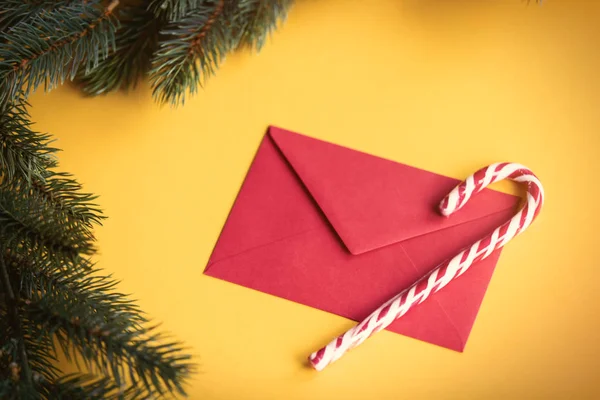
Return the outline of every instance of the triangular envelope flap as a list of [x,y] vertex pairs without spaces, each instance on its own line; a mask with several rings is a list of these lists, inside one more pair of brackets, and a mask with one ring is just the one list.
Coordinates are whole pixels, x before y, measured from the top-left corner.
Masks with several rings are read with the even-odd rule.
[[465,208],[448,218],[442,217],[437,210],[438,203],[460,181],[451,178],[326,142],[275,127],[270,127],[269,134],[327,218],[341,239],[352,254],[358,254],[415,237],[477,219],[515,206],[518,201],[517,197],[487,189],[478,194]]

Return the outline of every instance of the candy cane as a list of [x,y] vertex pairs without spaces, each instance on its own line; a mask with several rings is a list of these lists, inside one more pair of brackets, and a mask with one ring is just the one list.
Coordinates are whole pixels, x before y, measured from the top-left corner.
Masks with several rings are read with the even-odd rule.
[[454,188],[439,204],[441,215],[449,216],[464,206],[472,195],[479,192],[492,183],[508,178],[514,181],[526,183],[528,191],[526,204],[513,218],[496,229],[490,234],[462,251],[450,260],[444,262],[411,286],[384,304],[360,323],[332,341],[326,346],[310,355],[309,360],[312,366],[319,371],[338,359],[349,350],[359,345],[372,335],[386,328],[395,320],[403,316],[411,308],[423,302],[432,294],[443,288],[450,282],[464,273],[475,263],[484,259],[526,229],[537,215],[542,207],[544,194],[542,185],[536,176],[527,168],[519,164],[511,163],[496,163],[478,171]]

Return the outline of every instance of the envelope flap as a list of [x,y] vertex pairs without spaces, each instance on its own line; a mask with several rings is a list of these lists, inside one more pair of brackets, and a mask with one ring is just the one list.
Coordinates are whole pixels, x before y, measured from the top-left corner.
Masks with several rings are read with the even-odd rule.
[[449,218],[443,218],[437,211],[437,207],[442,198],[457,184],[458,180],[305,136],[276,127],[270,127],[269,134],[318,205],[351,254],[359,254],[395,243],[474,220],[515,207],[518,202],[518,197],[487,189],[478,194],[464,209]]

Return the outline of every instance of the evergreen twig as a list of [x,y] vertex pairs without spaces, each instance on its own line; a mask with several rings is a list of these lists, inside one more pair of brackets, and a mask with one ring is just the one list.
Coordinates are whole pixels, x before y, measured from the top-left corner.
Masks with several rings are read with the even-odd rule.
[[233,28],[237,43],[241,46],[248,46],[260,50],[264,45],[269,34],[281,24],[287,17],[287,13],[294,0],[240,0],[238,3],[238,9],[235,15]]
[[2,32],[22,21],[28,20],[45,12],[49,12],[58,8],[70,5],[79,0],[7,0],[3,0],[0,4],[0,32]]
[[167,22],[166,12],[157,14],[151,10],[132,5],[123,9],[120,15],[121,28],[116,32],[116,48],[107,58],[100,60],[97,66],[91,70],[80,69],[77,78],[78,82],[86,94],[97,95],[121,89],[128,89],[136,86],[138,82],[150,70],[152,54],[158,49],[159,32]]
[[12,329],[13,338],[17,341],[18,354],[18,358],[12,363],[16,364],[10,367],[18,371],[12,375],[12,379],[18,381],[24,376],[26,384],[33,385],[32,375],[24,342],[24,337],[19,314],[18,295],[18,290],[16,293],[10,280],[8,271],[4,262],[4,258],[0,256],[0,282],[2,285],[5,296],[5,306],[7,310],[7,314],[8,320]]
[[149,10],[155,13],[156,17],[166,17],[171,21],[175,21],[180,19],[190,12],[201,6],[207,0],[151,0],[147,8]]
[[[137,305],[115,289],[117,282],[101,273],[87,258],[94,252],[92,227],[101,222],[102,216],[93,203],[95,196],[82,192],[79,184],[68,174],[56,172],[57,162],[52,156],[56,150],[49,147],[45,138],[32,130],[23,102],[6,107],[0,137],[6,143],[0,155],[0,186],[0,399],[41,398],[106,398],[123,399],[146,398],[162,393],[184,393],[183,385],[192,368],[187,356],[176,342],[166,342],[154,329],[145,327],[148,322]],[[93,376],[90,381],[79,377],[69,380],[59,378],[60,372],[55,365],[58,361],[55,342],[76,364],[80,354]],[[14,151],[6,152],[7,148],[20,150],[32,160],[39,160],[37,174],[29,176],[20,156],[9,158]]]
[[[155,391],[161,394],[174,391],[184,395],[183,380],[193,367],[188,361],[189,356],[181,354],[182,348],[178,342],[165,342],[163,336],[155,332],[154,328],[142,329],[125,329],[106,324],[102,318],[89,312],[87,307],[68,301],[59,293],[49,293],[30,304],[28,308],[28,317],[45,328],[55,336],[68,358],[74,360],[81,354],[88,368],[110,374],[118,385],[123,384],[126,375],[134,386]],[[75,354],[74,349],[79,350]]]
[[149,399],[148,394],[142,390],[131,386],[124,388],[118,385],[109,378],[99,378],[93,375],[85,374],[71,374],[54,381],[45,381],[40,384],[42,390],[49,399],[74,400],[118,400]]
[[46,167],[54,160],[53,154],[57,151],[50,146],[50,139],[49,135],[31,131],[28,113],[26,109],[27,102],[19,96],[16,100],[8,103],[0,104],[0,175],[10,180],[19,176],[30,182],[34,177],[42,178]]
[[75,269],[66,272],[63,268],[57,268],[50,264],[42,266],[32,264],[28,258],[16,255],[8,251],[5,257],[14,273],[11,277],[16,281],[20,282],[21,290],[26,298],[32,299],[54,293],[69,293],[68,300],[86,309],[107,324],[124,328],[141,329],[148,321],[144,316],[143,312],[136,303],[128,299],[125,294],[113,291],[119,282],[113,280],[111,276],[102,276],[101,271],[93,267],[87,260],[83,259],[80,265]]
[[[73,178],[71,174],[45,169],[42,174],[41,179],[32,179],[30,189],[32,194],[39,196],[41,201],[50,205],[58,212],[64,213],[64,219],[69,218],[92,229],[92,224],[101,224],[103,217],[100,210],[94,202],[98,197],[92,194],[81,192],[82,186]],[[51,166],[57,165],[52,162]]]
[[117,40],[116,50],[105,60],[101,60],[97,66],[79,73],[78,77],[86,93],[95,95],[132,87],[144,75],[148,75],[155,99],[160,103],[183,104],[187,96],[195,94],[208,78],[214,74],[228,52],[242,46],[260,49],[264,44],[269,33],[285,19],[293,0],[153,0],[146,7],[134,6],[126,7],[121,15],[122,27],[116,34]]
[[106,8],[101,8],[99,0],[90,0],[61,7],[49,12],[36,15],[29,20],[24,20],[11,27],[8,31],[0,34],[0,102],[11,101],[22,91],[26,96],[43,83],[47,91],[68,79],[72,80],[80,65],[84,64],[89,70],[98,64],[99,59],[106,57],[114,43],[114,32],[116,28],[116,21],[113,17],[113,12],[120,0],[113,0]]
[[61,214],[57,215],[55,207],[45,202],[43,198],[33,195],[28,189],[27,183],[17,180],[13,180],[0,184],[0,236],[9,237],[12,243],[19,245],[19,251],[35,257],[39,260],[52,262],[58,265],[66,263],[76,263],[82,255],[90,255],[94,252],[93,239],[93,234],[86,225],[68,218],[61,218]]
[[224,0],[217,0],[206,2],[181,18],[168,24],[160,33],[163,38],[160,43],[160,47],[153,57],[150,75],[150,81],[153,87],[153,95],[160,103],[183,104],[187,90],[193,95],[204,78],[212,74],[230,48],[230,43],[226,40],[227,30],[227,19],[223,13],[224,7]]

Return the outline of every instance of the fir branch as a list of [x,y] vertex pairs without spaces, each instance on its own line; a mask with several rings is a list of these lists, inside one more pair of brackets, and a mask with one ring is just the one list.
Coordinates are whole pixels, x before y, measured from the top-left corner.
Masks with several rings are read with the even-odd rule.
[[68,293],[68,301],[87,309],[87,313],[95,315],[106,324],[124,329],[141,329],[142,325],[148,322],[139,306],[126,295],[113,290],[119,282],[108,276],[101,276],[102,271],[95,268],[86,260],[82,259],[82,263],[68,270],[55,267],[51,264],[41,265],[34,265],[29,258],[22,257],[11,251],[7,251],[5,256],[6,262],[12,273],[11,277],[16,282],[20,282],[22,296],[30,301],[54,293]]
[[48,203],[44,197],[36,194],[25,181],[15,180],[0,183],[0,240],[4,240],[8,248],[23,255],[35,258],[40,263],[51,262],[58,266],[77,263],[82,255],[91,255],[94,251],[94,237],[88,225],[69,217],[65,212],[57,211],[54,204]]
[[42,179],[46,166],[54,161],[53,153],[58,151],[50,146],[50,135],[35,132],[30,129],[31,123],[26,109],[27,103],[20,97],[14,102],[7,103],[0,107],[0,175],[9,180],[19,177],[29,181],[35,178]]
[[0,33],[8,29],[18,23],[45,12],[49,12],[58,8],[70,5],[76,1],[81,1],[79,0],[3,0],[0,4]]
[[182,18],[193,10],[199,8],[206,0],[152,0],[148,6],[148,10],[152,11],[159,19],[165,17],[170,21],[178,20]]
[[36,89],[40,84],[44,84],[45,90],[50,90],[66,79],[72,80],[80,65],[84,64],[89,69],[97,65],[100,59],[107,56],[111,47],[114,47],[114,32],[116,28],[116,21],[112,16],[114,8],[118,5],[119,0],[114,0],[104,9],[99,7],[99,0],[90,0],[57,9],[51,12],[40,14],[27,21],[22,21],[0,35],[0,80],[2,84],[0,91],[0,101],[12,100],[22,91],[27,95]]
[[73,178],[71,174],[62,172],[56,172],[48,169],[43,171],[42,175],[42,179],[33,179],[31,182],[31,191],[39,196],[42,200],[53,207],[56,211],[65,213],[64,218],[70,218],[79,222],[90,228],[95,224],[101,225],[101,222],[104,218],[101,211],[94,202],[98,197],[92,194],[83,192],[81,184]]
[[41,390],[44,396],[49,399],[74,400],[122,400],[147,399],[151,398],[144,391],[134,387],[122,388],[109,378],[99,378],[93,375],[85,374],[71,374],[54,381],[45,381],[40,384]]
[[0,257],[0,279],[5,297],[4,305],[7,311],[7,319],[11,329],[13,338],[17,343],[17,350],[13,362],[13,371],[18,370],[11,377],[13,381],[19,381],[23,376],[25,385],[29,386],[33,386],[33,381],[31,369],[28,359],[27,352],[25,347],[24,338],[19,311],[19,302],[18,293],[14,290],[13,285],[10,280],[8,271],[3,257]]
[[25,345],[32,370],[33,383],[36,384],[43,380],[48,381],[52,381],[57,380],[61,371],[57,366],[59,361],[56,353],[54,350],[53,338],[41,331],[39,327],[24,321],[23,328],[25,335]]
[[191,54],[202,49],[202,43],[220,15],[221,15],[224,7],[224,0],[217,0],[213,11],[208,18],[205,23],[202,27],[194,36],[191,43],[187,53]]
[[293,0],[239,0],[233,24],[237,42],[239,46],[247,46],[260,50],[264,45],[269,34],[276,29],[286,20],[289,9],[293,3]]
[[[66,261],[74,262],[80,254],[91,254],[94,249],[92,244],[94,237],[91,230],[93,223],[100,223],[102,215],[93,202],[96,197],[81,191],[81,185],[68,174],[55,172],[46,168],[56,166],[56,161],[48,156],[57,150],[47,147],[48,139],[46,135],[37,134],[29,129],[29,117],[24,107],[25,102],[19,102],[2,115],[5,122],[0,130],[5,144],[0,152],[0,166],[3,166],[4,178],[0,185],[0,238],[11,243],[15,251],[24,251],[31,255],[37,255],[40,260],[54,259],[60,267]],[[33,169],[38,172],[35,177],[22,176]],[[20,159],[15,156],[23,155]]]
[[182,383],[193,367],[188,362],[189,356],[183,354],[178,342],[165,342],[163,336],[156,333],[154,328],[136,330],[132,329],[122,329],[104,323],[103,319],[90,313],[88,309],[65,299],[62,293],[47,293],[44,297],[32,302],[28,307],[27,317],[55,336],[63,351],[68,358],[76,361],[78,354],[82,356],[88,368],[110,374],[119,387],[127,377],[131,380],[132,386],[163,394],[167,392],[185,394]]
[[49,135],[36,132],[32,130],[29,115],[26,109],[26,100],[20,99],[14,103],[9,103],[0,109],[0,174],[3,178],[3,185],[12,187],[22,193],[31,193],[42,203],[54,208],[58,214],[57,219],[71,219],[91,228],[93,223],[100,224],[103,218],[100,211],[94,203],[96,196],[81,191],[81,186],[70,174],[55,172],[51,168],[56,167],[56,159],[54,155],[58,150],[49,146],[51,142]]
[[[56,366],[58,362],[52,338],[37,325],[32,323],[23,317],[25,314],[22,308],[23,300],[20,300],[19,315],[22,317],[21,322],[23,334],[23,339],[32,373],[34,385],[40,382],[42,379],[50,381],[58,379],[60,371]],[[5,332],[0,325],[0,343],[4,344],[0,349],[0,354],[5,354],[7,362],[3,364],[0,356],[0,371],[4,368],[10,367],[18,357],[17,354],[17,341]],[[9,373],[4,375],[4,378],[10,378],[16,382],[20,381],[13,376],[15,374],[9,369]]]
[[[58,369],[53,364],[49,364],[45,362],[39,363],[37,350],[43,346],[30,340],[26,337],[24,338],[32,371],[33,382],[29,383],[22,379],[22,370],[20,364],[14,361],[19,359],[14,354],[18,352],[17,347],[16,340],[6,335],[6,330],[0,322],[0,343],[4,344],[0,348],[4,353],[0,352],[0,399],[5,400],[12,399],[16,400],[27,399],[40,399],[39,394],[37,389],[37,385],[44,376],[34,370],[37,367],[42,367],[46,376],[53,376],[53,372]],[[58,361],[54,358],[54,362]]]
[[150,80],[153,87],[153,95],[160,103],[183,104],[185,99],[186,92],[193,94],[197,91],[197,87],[205,78],[213,73],[231,47],[231,42],[227,39],[228,33],[227,19],[223,12],[224,8],[224,0],[206,2],[180,19],[174,21],[165,27],[161,32],[162,38],[159,49],[154,56],[150,73]]
[[80,71],[77,79],[86,94],[97,95],[121,89],[128,89],[136,86],[137,82],[147,73],[151,66],[151,58],[158,46],[159,31],[166,24],[167,20],[165,13],[157,15],[152,11],[137,5],[131,5],[122,11],[120,19],[121,27],[116,33],[116,50],[106,58],[100,61],[98,65],[89,72]]

